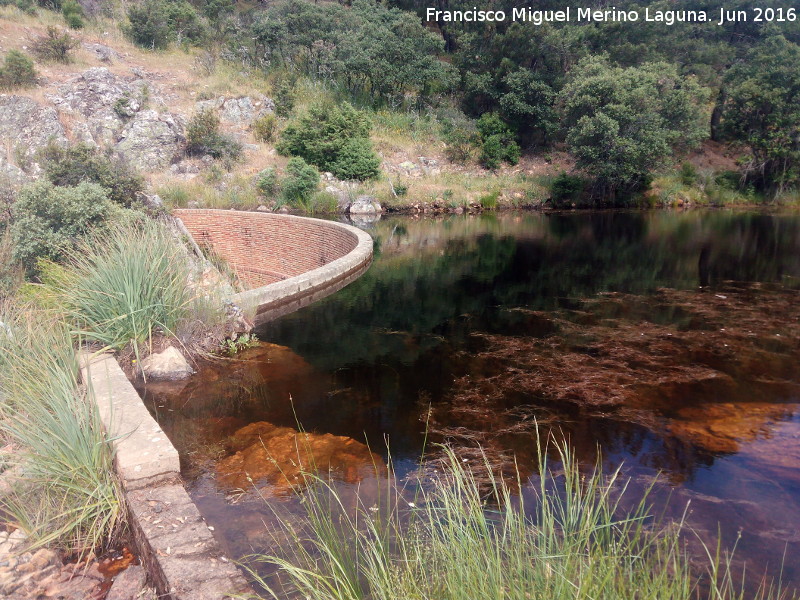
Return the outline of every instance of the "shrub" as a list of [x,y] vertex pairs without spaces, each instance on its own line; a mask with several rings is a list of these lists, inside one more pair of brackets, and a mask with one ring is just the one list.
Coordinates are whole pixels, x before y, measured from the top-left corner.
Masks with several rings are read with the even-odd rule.
[[41,258],[58,261],[63,259],[67,249],[89,233],[94,228],[103,224],[113,214],[114,208],[105,189],[94,183],[83,182],[74,187],[56,187],[50,181],[41,180],[22,188],[13,209],[13,220],[10,230],[14,245],[13,258],[23,264],[29,272],[35,271],[37,260]]
[[325,171],[329,171],[341,179],[352,179],[365,180],[375,177],[378,173],[379,159],[372,149],[369,138],[370,124],[366,116],[346,103],[341,105],[325,104],[317,104],[309,108],[308,112],[286,127],[277,146],[278,151],[283,154],[297,156]]
[[240,157],[242,150],[242,145],[230,136],[220,133],[219,129],[220,121],[215,111],[208,109],[196,113],[189,122],[186,133],[187,144],[186,151],[188,155],[210,155],[215,158],[225,158],[234,160]]
[[40,60],[47,62],[55,62],[66,64],[72,62],[72,58],[70,54],[73,49],[80,45],[80,41],[64,31],[59,31],[55,26],[48,26],[46,34],[33,40],[31,49],[34,55]]
[[278,190],[278,178],[277,173],[274,167],[270,167],[261,171],[256,178],[256,187],[259,193],[267,197],[274,197]]
[[281,117],[288,118],[291,114],[294,108],[296,97],[294,82],[288,78],[285,77],[278,80],[275,87],[274,97],[276,114]]
[[519,146],[514,139],[514,136],[509,127],[495,113],[486,113],[476,122],[481,146],[481,162],[487,169],[495,169],[500,166],[501,160],[513,165],[519,162],[521,151]]
[[449,118],[443,121],[441,127],[442,137],[446,145],[446,155],[450,161],[462,163],[469,161],[472,157],[474,149],[478,142],[478,134],[474,122],[462,114],[454,118]]
[[18,50],[10,50],[5,56],[3,65],[0,69],[0,89],[8,89],[24,87],[31,87],[36,85],[37,75],[32,60]]
[[553,181],[551,187],[551,201],[554,206],[569,206],[573,203],[579,201],[586,187],[586,181],[582,177],[575,175],[570,175],[565,172],[561,172]]
[[500,194],[500,190],[496,190],[480,197],[479,201],[482,208],[488,210],[492,210],[497,207]]
[[296,157],[289,160],[286,170],[286,176],[283,181],[282,186],[282,199],[292,205],[303,208],[307,207],[312,195],[318,186],[320,179],[319,173],[316,169],[301,158]]
[[698,179],[698,172],[695,166],[688,162],[684,162],[681,166],[680,173],[680,178],[683,185],[690,186],[694,185]]
[[380,159],[373,150],[369,138],[352,138],[345,141],[340,148],[335,161],[330,166],[331,170],[339,179],[348,180],[364,180],[376,178],[379,173]]
[[262,142],[272,142],[274,139],[277,127],[277,120],[275,116],[271,114],[266,114],[255,120],[252,125],[253,134],[256,140]]
[[47,545],[61,548],[68,554],[85,554],[93,550],[101,551],[121,524],[120,494],[114,474],[110,441],[104,432],[95,403],[80,391],[77,379],[78,365],[67,328],[64,323],[38,311],[24,313],[7,305],[0,313],[0,318],[12,332],[13,336],[0,336],[0,386],[5,394],[4,417],[0,426],[3,436],[19,449],[14,458],[19,461],[21,477],[11,492],[5,495],[0,506],[8,519],[29,535],[34,547]]
[[137,193],[144,189],[144,179],[121,159],[87,144],[79,144],[69,147],[64,147],[52,144],[42,150],[38,156],[43,165],[46,177],[56,186],[75,186],[82,182],[90,182],[98,184],[107,190],[110,199],[121,206],[130,207],[135,200]]
[[83,20],[84,12],[80,4],[79,4],[74,0],[67,0],[62,3],[61,10],[63,16],[68,26],[72,29],[79,29],[83,28],[84,24]]
[[179,43],[188,42],[196,45],[205,37],[205,30],[202,22],[192,5],[184,0],[145,0],[141,3],[130,5],[127,14],[129,23],[124,28],[125,33],[135,44],[147,49],[158,50],[164,49],[173,41]]
[[85,241],[72,251],[62,273],[43,277],[43,283],[62,307],[71,323],[87,340],[98,342],[109,348],[120,349],[131,343],[136,346],[149,340],[156,331],[171,333],[190,308],[191,296],[187,285],[189,269],[186,253],[166,227],[155,221],[148,220],[140,223],[119,224]]

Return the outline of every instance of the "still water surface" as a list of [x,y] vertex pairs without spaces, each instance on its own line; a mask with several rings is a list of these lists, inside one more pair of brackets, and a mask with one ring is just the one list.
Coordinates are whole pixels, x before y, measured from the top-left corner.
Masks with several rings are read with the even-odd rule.
[[583,463],[591,466],[600,454],[604,470],[623,469],[635,492],[657,480],[652,498],[658,511],[679,519],[689,502],[688,524],[712,542],[719,527],[725,544],[738,543],[737,557],[748,560],[748,569],[776,575],[783,560],[784,580],[800,584],[800,237],[800,216],[741,212],[606,212],[544,215],[523,213],[431,219],[387,218],[366,227],[376,240],[376,262],[362,278],[324,301],[264,326],[257,334],[265,343],[234,361],[214,362],[186,384],[151,384],[144,393],[151,410],[180,451],[189,492],[230,553],[236,556],[267,550],[272,542],[264,527],[273,517],[263,498],[289,512],[297,509],[297,499],[269,465],[268,453],[291,455],[299,422],[345,486],[366,488],[374,452],[385,460],[388,443],[400,477],[414,469],[426,442],[451,441],[466,462],[477,461],[477,447],[483,448],[499,471],[508,471],[515,457],[525,478],[535,471],[535,427],[567,439]]

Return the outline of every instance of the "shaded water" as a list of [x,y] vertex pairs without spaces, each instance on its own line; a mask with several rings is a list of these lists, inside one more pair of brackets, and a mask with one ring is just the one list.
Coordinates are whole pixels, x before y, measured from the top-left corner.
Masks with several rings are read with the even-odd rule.
[[450,440],[466,462],[478,460],[477,447],[483,448],[499,472],[508,470],[515,456],[524,476],[534,472],[534,421],[567,437],[583,462],[593,464],[599,447],[605,470],[622,466],[635,489],[643,489],[659,476],[652,500],[670,516],[680,517],[690,500],[689,524],[712,541],[719,526],[725,544],[732,545],[741,531],[737,554],[756,571],[776,574],[785,555],[784,578],[800,584],[800,268],[800,217],[728,212],[651,213],[599,212],[572,214],[510,214],[436,219],[391,218],[379,221],[369,229],[376,240],[376,259],[368,274],[330,298],[263,327],[257,334],[267,343],[235,360],[209,364],[189,383],[149,385],[145,394],[149,406],[181,453],[190,493],[229,551],[236,556],[269,549],[263,523],[273,518],[261,496],[289,512],[297,508],[284,474],[297,462],[297,423],[313,435],[309,442],[348,486],[368,480],[373,463],[386,456],[386,438],[401,476],[417,463],[428,433],[428,441]]

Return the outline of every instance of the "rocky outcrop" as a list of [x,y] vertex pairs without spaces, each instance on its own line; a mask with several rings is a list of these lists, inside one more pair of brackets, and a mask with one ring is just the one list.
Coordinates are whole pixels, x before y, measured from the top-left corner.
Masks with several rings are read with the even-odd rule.
[[197,102],[195,107],[198,112],[211,109],[217,111],[221,120],[245,128],[251,125],[258,117],[275,112],[275,105],[273,100],[265,96],[258,98],[252,98],[248,96],[233,98],[218,97],[214,99]]
[[127,120],[143,109],[146,99],[151,95],[150,84],[142,78],[127,78],[113,74],[107,68],[97,67],[86,71],[59,87],[58,94],[50,96],[50,100],[63,111],[83,116],[86,120],[86,125],[94,142],[100,145],[112,144]]
[[153,110],[145,110],[138,113],[124,128],[119,135],[119,140],[114,148],[136,167],[145,171],[166,169],[179,154],[185,141],[184,132],[184,123],[182,117],[173,113],[159,113]]
[[151,380],[174,381],[186,378],[193,374],[194,371],[180,351],[171,346],[161,352],[152,354],[146,358],[141,363],[141,369],[147,379]]
[[36,151],[52,141],[61,144],[65,144],[67,140],[64,128],[59,120],[57,111],[51,107],[44,106],[27,97],[12,95],[2,95],[0,99],[0,139],[9,143],[16,151],[16,159],[32,159]]

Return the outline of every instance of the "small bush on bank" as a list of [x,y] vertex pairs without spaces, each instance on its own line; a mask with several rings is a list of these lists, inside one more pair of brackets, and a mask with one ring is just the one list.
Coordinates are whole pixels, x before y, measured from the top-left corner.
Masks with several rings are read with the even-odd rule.
[[324,171],[329,171],[340,179],[365,180],[375,178],[379,172],[380,160],[373,150],[369,139],[370,123],[366,116],[346,103],[341,105],[327,104],[318,104],[309,108],[308,112],[287,126],[282,133],[277,148],[280,153],[300,157]]
[[320,180],[320,176],[318,171],[301,158],[296,157],[289,160],[286,170],[286,176],[283,180],[282,185],[281,197],[288,204],[302,208],[306,208],[313,194],[316,190]]
[[278,176],[274,167],[270,167],[261,171],[256,178],[256,188],[260,194],[268,198],[274,197],[278,191]]
[[223,158],[236,161],[240,156],[242,151],[242,145],[230,136],[219,133],[220,120],[215,111],[211,110],[204,110],[195,114],[188,124],[186,134],[187,143],[186,152],[190,155],[210,155],[215,158]]
[[0,507],[7,519],[28,534],[34,546],[55,546],[70,554],[102,551],[120,526],[122,517],[118,485],[114,475],[111,445],[103,429],[93,401],[79,391],[77,362],[67,327],[44,312],[20,310],[7,304],[0,308],[0,319],[13,335],[0,335],[0,388],[4,390],[3,419],[0,423],[1,432],[20,449],[14,456],[22,474],[11,492],[3,496]]
[[87,235],[92,229],[103,225],[114,213],[114,206],[109,199],[106,190],[96,184],[83,182],[74,187],[56,187],[50,181],[41,180],[22,188],[12,211],[13,219],[10,230],[14,246],[13,258],[20,263],[31,273],[36,271],[39,258],[60,262],[65,256],[68,248]]
[[481,147],[481,155],[480,160],[484,167],[494,170],[498,168],[503,161],[513,165],[518,164],[521,154],[521,149],[514,139],[514,135],[508,126],[495,113],[486,113],[480,117],[477,123]]
[[84,23],[83,19],[85,15],[82,7],[74,0],[66,0],[62,3],[61,10],[62,14],[68,26],[72,29],[81,29],[84,27]]
[[32,60],[18,50],[10,50],[5,56],[2,67],[0,67],[0,89],[7,90],[18,88],[32,87],[36,85],[37,81],[37,75]]
[[570,207],[574,203],[579,203],[587,187],[587,182],[583,177],[575,175],[570,175],[563,171],[552,181],[550,198],[551,202],[554,207]]
[[74,186],[82,182],[96,183],[106,189],[111,200],[122,206],[129,207],[135,201],[137,193],[144,189],[144,180],[127,163],[116,157],[87,144],[79,144],[69,147],[51,145],[42,150],[38,156],[43,165],[46,177],[56,186]]
[[57,28],[53,26],[48,26],[46,34],[33,40],[31,50],[38,59],[44,62],[55,62],[64,64],[68,64],[72,62],[71,51],[80,45],[80,41],[70,35],[65,31],[61,31]]
[[275,116],[271,114],[261,116],[253,122],[252,127],[254,138],[258,141],[266,143],[271,142],[274,140],[277,129],[277,120]]
[[43,282],[62,308],[72,326],[88,341],[97,342],[108,348],[121,349],[131,343],[135,347],[148,341],[156,332],[171,333],[190,309],[192,297],[187,285],[189,270],[187,255],[164,224],[149,220],[139,223],[118,224],[82,243],[69,253],[65,267],[44,273]]

